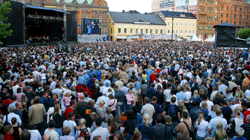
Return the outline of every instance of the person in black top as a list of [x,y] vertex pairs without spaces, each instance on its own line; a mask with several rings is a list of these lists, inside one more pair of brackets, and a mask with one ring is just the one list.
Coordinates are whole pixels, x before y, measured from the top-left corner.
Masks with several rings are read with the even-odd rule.
[[96,89],[98,91],[92,95],[94,96],[92,96],[95,101],[96,102],[99,97],[103,95],[102,94],[100,91],[100,87],[98,85]]
[[127,116],[127,120],[125,122],[124,120],[123,127],[125,127],[123,134],[124,132],[124,136],[126,140],[131,138],[133,136],[135,129],[136,125],[136,121],[134,120],[134,116],[132,111],[130,110],[129,110],[126,115]]
[[0,114],[5,115],[8,113],[8,109],[7,105],[2,103],[2,98],[0,96]]
[[59,111],[60,113],[60,104],[56,104],[54,107],[53,121],[54,120],[55,121],[55,125],[54,130],[60,135],[58,136],[62,136],[62,131],[63,123],[63,119],[62,115],[60,115]]
[[13,135],[14,139],[15,140],[20,140],[20,135],[22,132],[21,128],[18,126],[17,128],[17,118],[13,117],[11,120],[14,131],[12,135]]
[[157,85],[157,90],[154,94],[155,97],[156,95],[157,99],[157,104],[161,106],[162,104],[163,106],[164,100],[164,96],[162,92],[162,89],[160,85]]
[[92,100],[91,99],[88,103],[88,106],[84,107],[83,108],[81,113],[81,117],[85,119],[86,121],[86,125],[87,127],[91,127],[92,123],[92,119],[91,119],[90,115],[92,112],[96,112],[96,109],[94,107],[95,102]]

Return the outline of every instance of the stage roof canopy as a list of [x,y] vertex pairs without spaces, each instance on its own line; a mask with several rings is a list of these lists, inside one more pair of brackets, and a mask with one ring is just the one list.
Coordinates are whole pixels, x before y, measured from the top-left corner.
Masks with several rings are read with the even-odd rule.
[[36,6],[32,5],[27,5],[26,3],[26,6],[25,4],[26,8],[36,9],[45,10],[59,12],[64,13],[66,12],[62,10],[56,9],[45,7]]

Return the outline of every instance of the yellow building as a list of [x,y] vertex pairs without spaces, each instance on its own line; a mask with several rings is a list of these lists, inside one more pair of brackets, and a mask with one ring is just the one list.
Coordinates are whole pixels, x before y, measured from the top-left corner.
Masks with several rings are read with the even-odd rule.
[[136,11],[131,11],[127,12],[123,11],[124,12],[109,12],[108,17],[108,31],[109,41],[113,41],[126,40],[128,35],[129,36],[134,36],[130,38],[136,38],[140,35],[147,34],[161,35],[166,34],[166,25],[164,21],[156,14],[141,14]]
[[[157,14],[165,21],[166,25],[166,33],[167,35],[171,35],[172,33],[172,21],[173,23],[173,30],[174,36],[178,37],[176,38],[183,37],[190,37],[194,34],[196,34],[197,19],[196,18],[192,13],[177,12],[167,11],[162,11],[154,13]],[[173,19],[175,20],[172,20]]]

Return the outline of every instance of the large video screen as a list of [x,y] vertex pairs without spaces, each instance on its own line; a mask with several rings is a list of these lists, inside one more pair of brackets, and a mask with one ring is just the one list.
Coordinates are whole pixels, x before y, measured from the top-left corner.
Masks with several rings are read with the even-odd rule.
[[92,19],[82,18],[82,34],[99,34],[99,19]]

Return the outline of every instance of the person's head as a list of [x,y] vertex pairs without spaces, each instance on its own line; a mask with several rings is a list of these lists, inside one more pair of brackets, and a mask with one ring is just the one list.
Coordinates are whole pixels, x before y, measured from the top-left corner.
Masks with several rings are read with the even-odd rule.
[[198,103],[195,101],[194,100],[191,104],[194,108],[198,106]]
[[47,134],[44,134],[43,139],[44,140],[50,140],[51,137]]
[[223,110],[219,109],[217,110],[216,111],[216,116],[221,116],[222,112],[222,111]]
[[250,116],[249,114],[246,118],[246,122],[249,123],[250,123]]
[[165,120],[165,124],[168,125],[172,125],[172,118],[168,115],[167,114],[164,118]]
[[102,140],[101,136],[99,135],[95,136],[94,135],[93,140]]
[[118,126],[119,125],[115,122],[113,122],[112,124],[111,122],[110,128],[111,126],[110,131],[110,133],[113,134],[116,132],[117,132]]
[[17,88],[17,93],[21,93],[22,89],[23,88],[18,87],[20,88]]
[[204,113],[201,111],[199,111],[198,114],[198,124],[199,126],[201,122],[204,118]]
[[71,95],[70,91],[69,93],[68,91],[65,96],[68,97],[72,96]]
[[96,122],[96,126],[99,127],[100,127],[102,123],[102,119],[101,118],[97,118],[95,122]]
[[83,118],[82,117],[79,121],[80,126],[85,126],[86,122],[87,121]]
[[158,114],[156,117],[156,123],[165,123],[165,122],[164,118],[162,114]]
[[30,121],[27,126],[28,131],[29,130],[33,130],[34,128],[34,123],[31,121]]
[[22,108],[22,104],[19,102],[18,101],[15,105],[17,110],[20,110]]
[[54,120],[50,120],[48,124],[48,127],[51,129],[55,127],[55,121]]
[[208,107],[207,106],[207,102],[205,102],[203,101],[201,105],[202,110],[203,109],[207,109]]
[[144,100],[146,104],[150,103],[150,99],[147,97],[145,97]]
[[108,98],[109,96],[109,99],[113,100],[111,99],[115,99],[114,98],[113,94],[109,94]]
[[143,122],[145,123],[146,127],[149,127],[150,121],[149,123],[150,116],[147,114],[146,113],[143,117]]
[[97,120],[95,119],[98,118],[98,114],[97,116],[96,112],[92,112],[90,115],[90,117],[93,121]]
[[102,108],[105,104],[106,103],[102,100],[99,104],[100,105],[98,106]]
[[152,101],[153,104],[156,104],[157,102],[157,97],[155,96],[153,96]]
[[70,112],[68,116],[68,120],[74,120],[75,118],[75,114],[72,112]]
[[13,95],[12,98],[13,101],[16,101],[17,100],[17,96],[15,95]]
[[10,106],[9,109],[12,114],[15,110],[15,107],[14,106]]
[[21,140],[30,140],[31,138],[31,133],[29,131],[25,130],[23,132],[22,130],[21,137],[20,136]]
[[236,129],[236,134],[240,137],[242,137],[243,136],[245,131],[244,130],[243,128],[239,127],[240,128]]
[[182,113],[183,120],[184,119],[188,119],[189,117],[188,110],[184,109]]
[[35,97],[34,100],[34,104],[38,104],[40,102],[40,98],[39,97]]
[[71,105],[69,106],[74,108],[76,105],[76,101],[75,100],[71,100],[70,104]]
[[12,125],[16,125],[17,121],[17,118],[15,117],[14,116],[11,120]]
[[173,96],[171,99],[171,103],[175,103],[176,101],[176,97]]
[[6,134],[11,134],[12,135],[14,131],[12,126],[10,125],[6,125],[4,128],[5,135]]
[[119,131],[115,133],[114,136],[114,140],[125,140],[123,134]]
[[67,126],[63,128],[63,134],[65,135],[69,135],[71,131],[71,128],[68,126]]
[[141,132],[139,131],[135,131],[133,136],[132,136],[131,140],[141,140],[142,138]]

